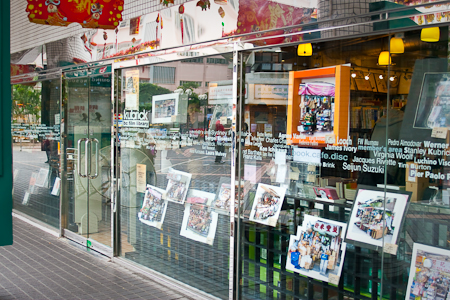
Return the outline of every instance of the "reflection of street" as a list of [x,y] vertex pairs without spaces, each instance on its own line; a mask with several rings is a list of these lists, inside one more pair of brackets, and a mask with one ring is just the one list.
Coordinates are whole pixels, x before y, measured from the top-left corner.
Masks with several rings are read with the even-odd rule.
[[158,178],[158,187],[166,188],[164,186],[160,186],[161,180],[169,171],[170,167],[180,171],[192,174],[192,179],[194,180],[212,183],[217,187],[219,183],[220,177],[229,176],[231,167],[230,156],[228,152],[224,164],[217,164],[214,162],[215,156],[194,153],[194,150],[201,150],[201,145],[197,145],[193,146],[188,146],[170,150],[158,151],[155,160],[155,167]]

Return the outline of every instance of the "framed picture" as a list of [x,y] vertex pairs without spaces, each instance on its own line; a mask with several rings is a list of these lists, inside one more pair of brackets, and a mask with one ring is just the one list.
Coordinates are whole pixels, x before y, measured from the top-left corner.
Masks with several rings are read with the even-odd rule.
[[286,265],[286,269],[319,280],[337,284],[341,274],[345,256],[346,248],[346,244],[344,241],[344,236],[347,224],[309,215],[305,215],[303,223],[297,230],[297,235],[291,235],[289,245]]
[[450,286],[450,251],[439,248],[416,243],[414,243],[406,295],[405,299],[448,299],[450,292],[449,290]]
[[152,97],[152,124],[159,123],[170,123],[175,122],[172,117],[174,116],[175,120],[178,113],[178,105],[180,94],[176,93],[171,94],[159,95]]
[[277,222],[284,199],[286,191],[286,187],[280,187],[259,183],[258,185],[249,220],[266,225],[275,227]]
[[217,226],[218,218],[218,214],[210,207],[206,205],[192,204],[186,204],[181,228],[180,235],[193,240],[210,245],[213,245],[214,240]]
[[365,247],[369,247],[376,250],[383,245],[383,238],[385,245],[390,244],[397,245],[397,242],[400,230],[411,193],[404,191],[389,190],[386,194],[382,188],[377,188],[369,186],[360,186],[358,188],[351,213],[347,231],[345,238],[346,242],[351,243],[356,245],[360,244]]
[[[375,79],[372,73],[362,71],[358,70],[353,72],[356,73],[356,77],[354,78],[358,91],[376,91],[375,83]],[[369,80],[366,79],[366,76],[370,76],[368,78]]]
[[[293,105],[288,105],[287,128],[286,132],[288,136],[287,141],[288,145],[307,145],[310,143],[316,143],[321,147],[334,143],[340,139],[348,139],[348,123],[349,118],[348,114],[350,98],[351,67],[342,65],[335,66],[308,70],[295,71],[289,72],[289,88],[288,101]],[[369,83],[370,92],[372,90]]]
[[163,199],[164,190],[150,185],[147,185],[142,206],[142,207],[138,213],[138,220],[147,225],[161,229],[165,217],[167,206],[168,201]]
[[[387,93],[387,81],[386,76],[385,74],[376,74],[375,72],[374,77],[376,83],[377,89],[379,93]],[[381,79],[380,76],[381,75]]]
[[165,193],[165,198],[170,201],[181,204],[184,204],[187,193],[192,175],[189,173],[183,172],[170,168],[167,176],[168,182]]
[[450,73],[425,73],[423,79],[416,111],[414,123],[414,128],[431,129],[437,127],[445,127],[450,128]]

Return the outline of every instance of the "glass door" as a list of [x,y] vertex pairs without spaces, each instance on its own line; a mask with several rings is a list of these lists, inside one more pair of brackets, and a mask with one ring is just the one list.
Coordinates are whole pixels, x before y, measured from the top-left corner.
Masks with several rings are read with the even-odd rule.
[[65,114],[66,118],[65,131],[65,159],[67,203],[65,209],[67,216],[64,220],[65,236],[85,244],[89,248],[111,255],[111,245],[111,142],[111,66],[92,69],[80,70],[64,74],[65,96]]

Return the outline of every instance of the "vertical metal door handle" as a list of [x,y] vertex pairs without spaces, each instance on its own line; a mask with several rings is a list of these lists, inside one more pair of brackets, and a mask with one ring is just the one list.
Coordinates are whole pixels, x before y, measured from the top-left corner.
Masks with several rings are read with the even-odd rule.
[[[86,173],[85,175],[81,174],[81,142],[86,140],[86,138],[82,138],[84,139],[79,139],[77,143],[78,147],[77,148],[77,171],[79,176],[82,177],[87,177]],[[85,154],[86,152],[86,147],[85,149]]]
[[97,139],[93,138],[92,138],[88,140],[90,141],[88,142],[94,142],[95,144],[95,160],[96,158],[95,165],[95,174],[92,176],[90,172],[89,173],[88,177],[91,179],[94,179],[98,177],[98,173],[99,167],[98,168],[99,158],[99,149],[98,145],[99,143]]
[[85,140],[85,175],[82,177],[88,177],[91,168],[90,163],[90,149],[89,145],[90,141],[88,138],[83,139]]

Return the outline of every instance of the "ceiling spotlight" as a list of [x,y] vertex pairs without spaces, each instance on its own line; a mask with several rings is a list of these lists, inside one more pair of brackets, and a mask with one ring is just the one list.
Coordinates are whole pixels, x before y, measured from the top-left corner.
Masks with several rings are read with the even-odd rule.
[[391,82],[395,80],[395,76],[391,76],[389,79]]
[[356,78],[357,74],[356,73],[352,73],[351,76],[352,78]]
[[379,76],[380,81],[381,80],[385,77],[381,74]]
[[368,73],[365,77],[364,76],[365,80],[369,80],[370,78],[370,73]]

